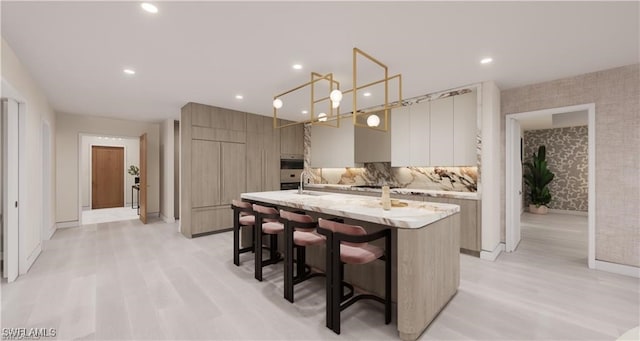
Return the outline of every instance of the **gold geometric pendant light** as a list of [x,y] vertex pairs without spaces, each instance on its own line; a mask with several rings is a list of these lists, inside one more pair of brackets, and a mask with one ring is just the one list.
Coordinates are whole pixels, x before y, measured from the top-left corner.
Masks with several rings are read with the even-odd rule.
[[[340,119],[350,115],[354,125],[384,131],[388,131],[389,110],[402,105],[402,78],[400,74],[389,77],[387,66],[358,48],[353,48],[353,88],[345,91],[340,91],[340,83],[334,79],[332,73],[324,75],[312,71],[310,81],[275,96],[273,102],[273,108],[274,128],[280,128],[297,124],[309,123],[313,125],[340,127]],[[278,112],[285,104],[284,97],[298,92],[309,91],[309,119],[281,125],[278,119]],[[372,62],[375,67],[380,67],[383,74],[382,78],[360,85],[358,81],[358,56],[361,56]],[[358,92],[384,83],[384,102],[364,108],[358,108]],[[352,100],[351,111],[344,113],[340,113],[340,105],[344,95],[352,92]],[[398,91],[397,98],[390,104],[389,82],[395,79],[398,83]],[[383,115],[382,119],[377,115]],[[366,95],[371,93],[363,93]]]

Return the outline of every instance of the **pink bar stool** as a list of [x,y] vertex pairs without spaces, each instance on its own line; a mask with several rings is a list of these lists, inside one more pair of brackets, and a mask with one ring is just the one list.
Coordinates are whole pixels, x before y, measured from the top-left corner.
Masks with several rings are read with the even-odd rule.
[[[284,292],[284,298],[293,303],[294,301],[294,285],[298,284],[310,278],[325,275],[321,273],[311,273],[310,269],[306,266],[306,247],[311,245],[324,244],[326,238],[316,232],[317,222],[315,222],[311,216],[305,214],[301,214],[280,210],[281,221],[284,221],[285,237]],[[296,265],[294,277],[294,256],[293,258],[294,248],[296,252],[295,261]]]
[[[255,240],[254,244],[255,254],[255,278],[260,281],[262,281],[262,268],[267,265],[274,264],[283,259],[277,251],[277,234],[284,232],[284,225],[279,222],[279,214],[277,209],[270,207],[253,204],[253,209],[255,216]],[[262,237],[269,234],[270,238],[269,252],[270,250],[270,258],[266,260],[263,260],[262,249]]]
[[[327,252],[326,272],[327,276],[327,319],[326,326],[340,335],[340,312],[361,299],[372,299],[385,304],[385,323],[389,324],[391,320],[391,230],[385,229],[368,235],[364,227],[346,224],[324,219],[318,219],[318,232],[326,236]],[[385,298],[369,294],[353,295],[344,296],[342,284],[344,273],[344,264],[368,264],[377,259],[385,261]],[[368,242],[385,238],[385,246],[384,250]]]
[[[231,208],[234,210],[234,220],[233,229],[234,237],[233,260],[235,265],[239,267],[239,258],[240,254],[245,252],[254,251],[255,237],[255,215],[254,217],[251,203],[245,202],[238,200],[232,200]],[[250,247],[240,248],[240,231],[244,227],[251,227],[251,234],[252,242]]]

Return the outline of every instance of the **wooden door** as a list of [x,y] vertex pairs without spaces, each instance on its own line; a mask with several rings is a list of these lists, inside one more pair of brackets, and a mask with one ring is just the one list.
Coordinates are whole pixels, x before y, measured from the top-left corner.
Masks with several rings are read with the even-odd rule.
[[147,171],[147,135],[146,133],[140,136],[140,145],[139,166],[140,176],[139,188],[140,195],[139,199],[140,215],[140,219],[145,225],[147,221],[147,188],[148,184]]
[[115,207],[124,207],[124,147],[92,146],[92,209],[108,208]]

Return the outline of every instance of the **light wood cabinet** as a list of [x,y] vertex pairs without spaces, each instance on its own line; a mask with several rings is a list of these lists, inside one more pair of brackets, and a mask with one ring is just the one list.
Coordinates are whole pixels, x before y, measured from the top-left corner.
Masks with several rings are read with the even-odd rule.
[[253,192],[279,190],[280,186],[280,129],[273,129],[273,123],[272,118],[258,115],[247,114],[247,133],[246,146],[247,150],[246,159],[246,168],[247,192]]
[[424,197],[424,201],[428,202],[445,203],[454,204],[460,206],[460,248],[463,249],[463,252],[478,256],[481,249],[481,227],[480,210],[481,201],[477,200],[452,198],[432,197]]
[[190,237],[231,228],[233,223],[229,203],[246,191],[246,179],[244,171],[246,167],[246,113],[194,103],[189,103],[182,108],[180,130],[181,184],[181,210],[180,229],[183,235]]
[[[280,152],[282,155],[286,155],[290,156],[294,155],[302,158],[304,153],[304,128],[303,124],[296,124],[291,126],[280,128]],[[288,121],[283,121],[281,124],[293,123]]]
[[453,166],[453,142],[454,136],[453,113],[453,97],[448,97],[430,101],[430,166]]

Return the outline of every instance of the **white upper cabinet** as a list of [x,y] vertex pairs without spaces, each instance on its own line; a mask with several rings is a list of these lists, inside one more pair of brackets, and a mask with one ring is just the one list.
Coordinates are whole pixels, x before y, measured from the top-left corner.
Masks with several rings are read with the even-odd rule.
[[410,130],[411,132],[410,111],[410,106],[405,106],[393,109],[392,108],[391,117],[391,166],[396,167],[411,166],[410,147],[411,143]]
[[477,92],[473,91],[465,94],[459,95],[453,97],[453,105],[454,109],[453,118],[454,133],[453,146],[453,166],[477,166]]
[[429,127],[430,115],[430,105],[429,101],[424,101],[410,106],[410,133],[411,141],[410,148],[411,166],[428,166],[430,163],[430,131]]
[[340,119],[340,127],[338,128],[315,125],[311,126],[311,167],[316,168],[330,168],[355,167],[355,130],[351,118]]
[[447,97],[431,101],[430,114],[430,166],[453,166],[453,142],[454,140],[453,97]]
[[430,153],[429,146],[430,142],[429,137],[430,136],[429,127],[430,106],[428,101],[393,109],[391,117],[391,164],[393,167],[414,166],[429,166]]

